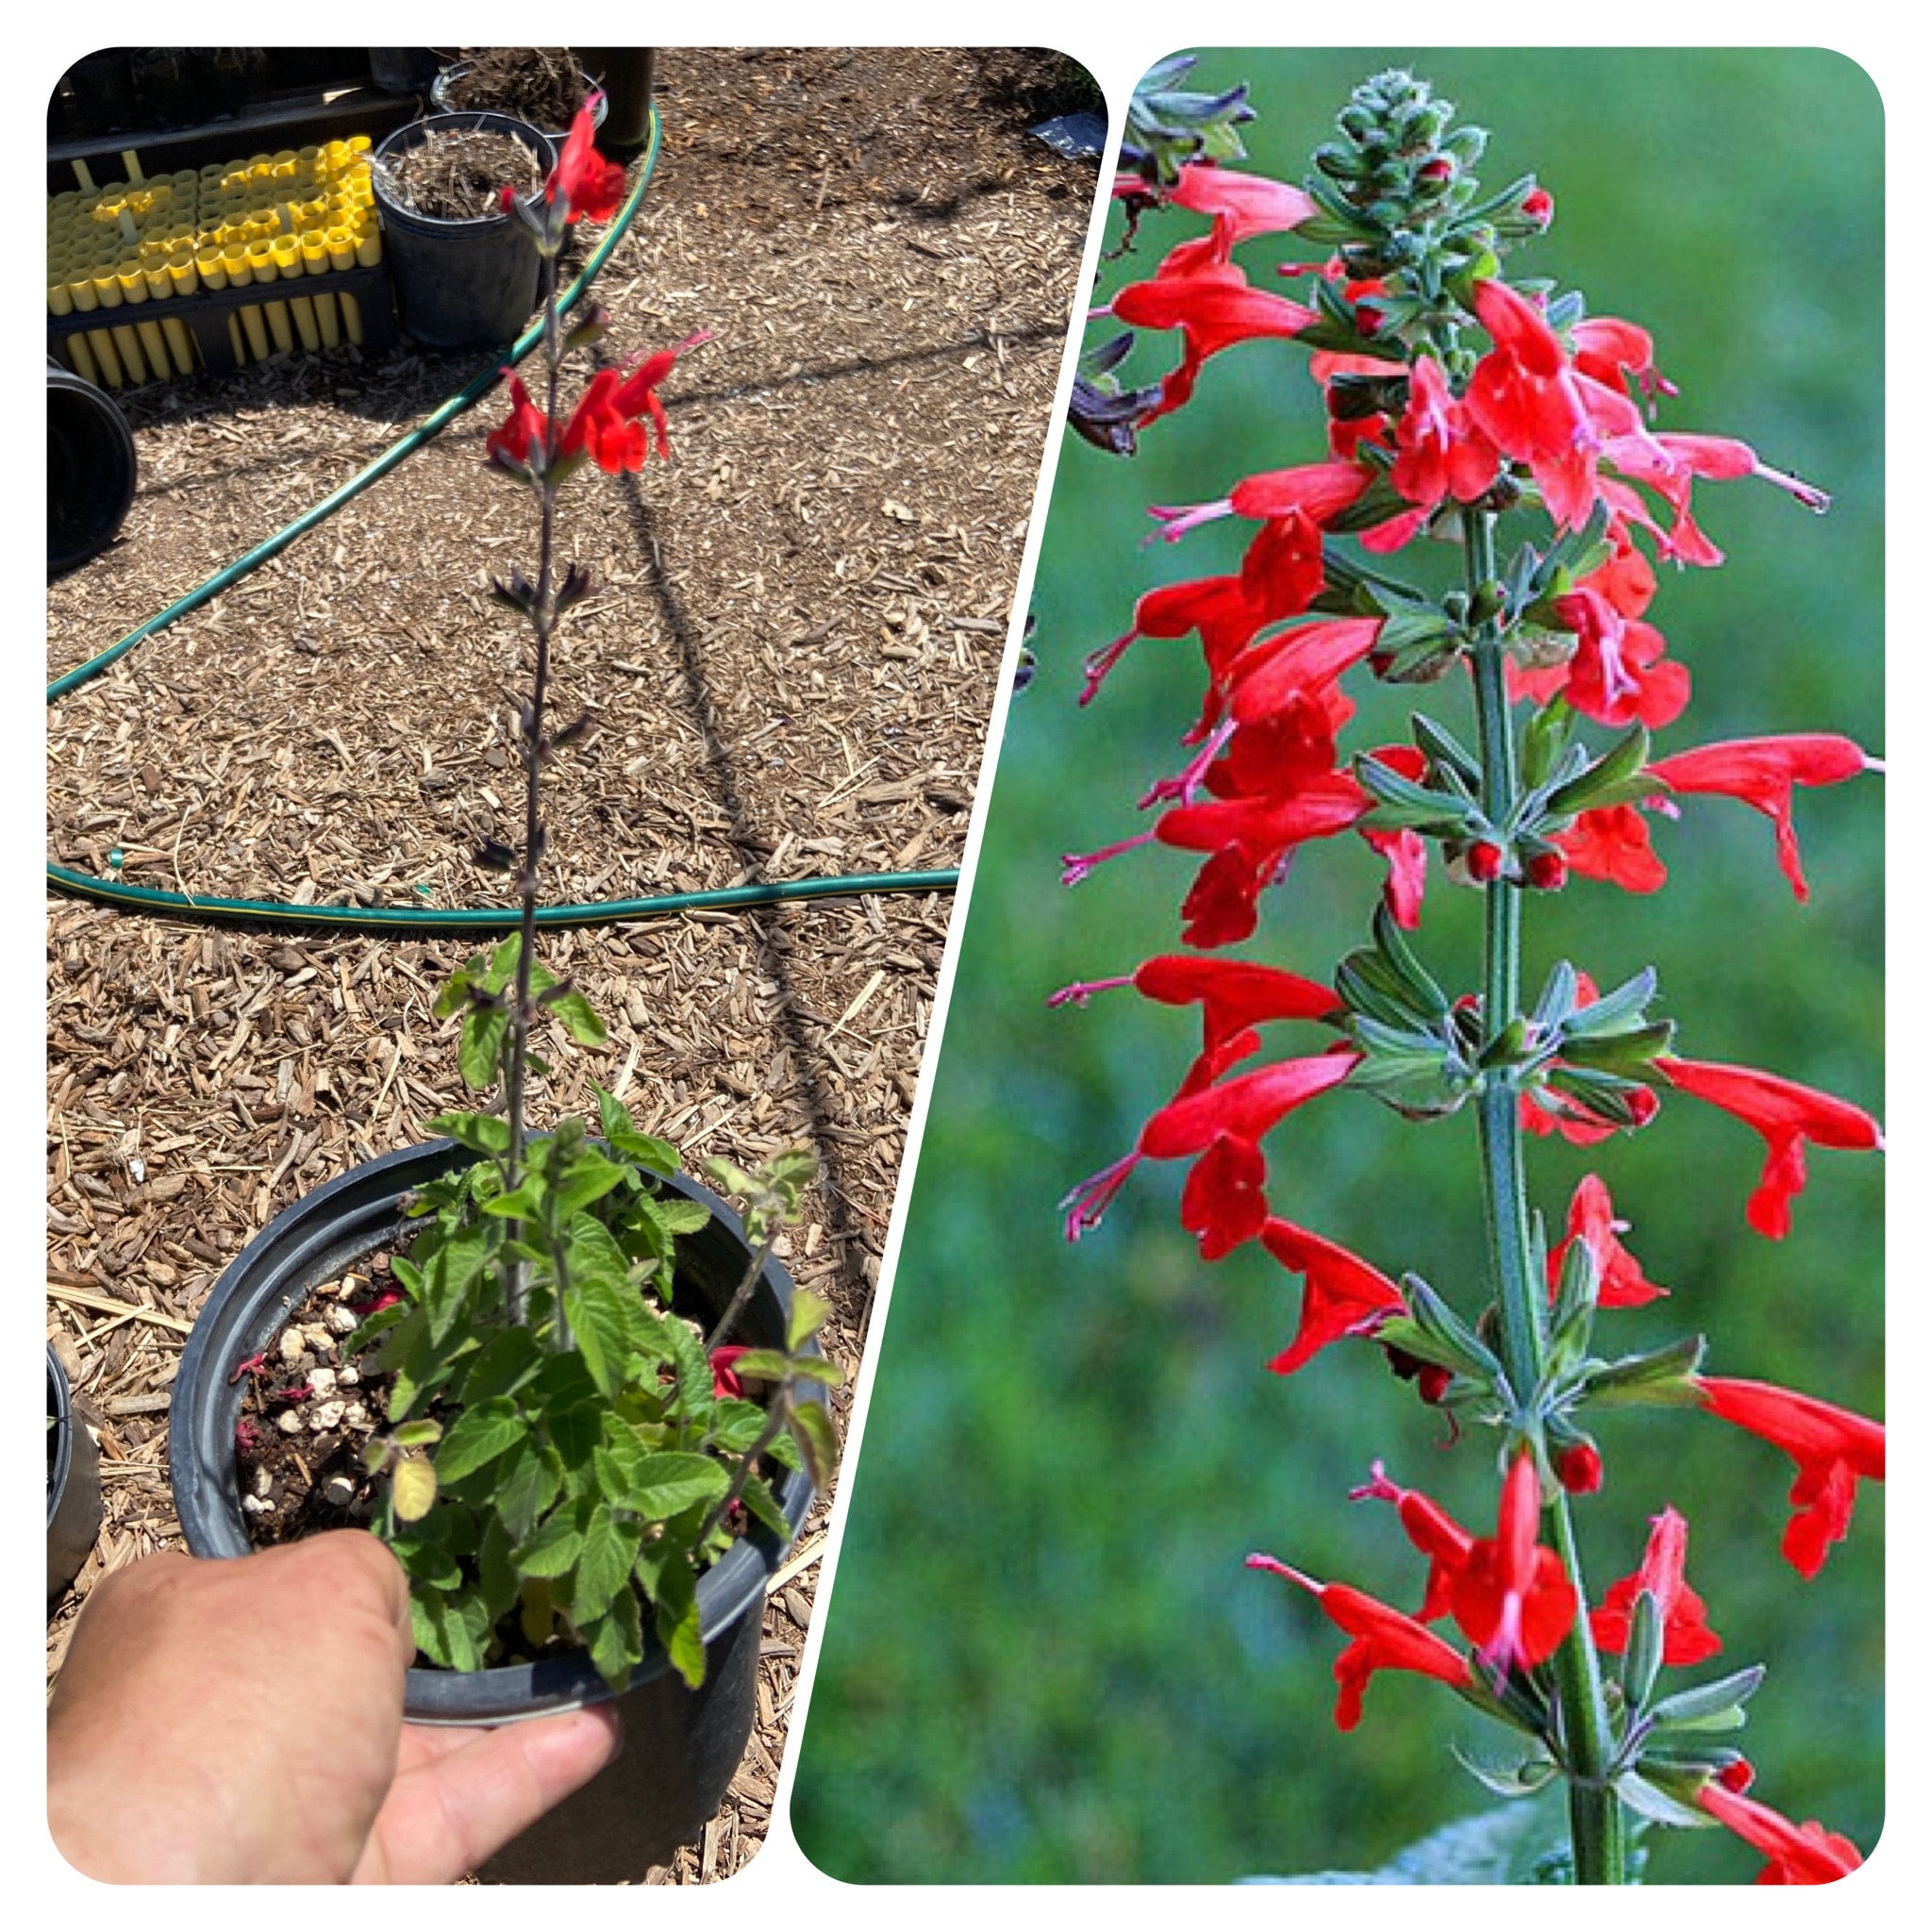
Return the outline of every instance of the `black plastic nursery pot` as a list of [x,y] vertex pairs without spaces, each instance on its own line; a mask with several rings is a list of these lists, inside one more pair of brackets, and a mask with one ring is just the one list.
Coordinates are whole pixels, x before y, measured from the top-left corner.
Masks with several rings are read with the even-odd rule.
[[90,1432],[75,1414],[65,1375],[50,1342],[47,1349],[48,1469],[47,1483],[47,1596],[50,1607],[70,1587],[93,1547],[103,1514],[98,1448]]
[[372,176],[402,325],[417,341],[437,348],[480,347],[512,341],[537,306],[540,264],[534,239],[520,222],[502,211],[458,221],[426,216],[400,204],[386,186],[384,169],[436,132],[478,130],[510,135],[532,152],[546,177],[556,165],[557,152],[549,138],[525,123],[490,111],[432,114],[395,130],[374,149]]
[[104,391],[49,358],[47,375],[47,572],[53,577],[88,560],[108,545],[118,533],[137,491],[137,456],[132,435],[117,403]]
[[[515,1883],[607,1883],[638,1878],[698,1834],[719,1807],[752,1731],[765,1589],[789,1546],[758,1524],[699,1580],[697,1598],[708,1669],[698,1690],[688,1690],[648,1630],[646,1653],[619,1699],[626,1743],[616,1761],[478,1870],[484,1880]],[[318,1189],[282,1212],[241,1254],[216,1283],[185,1347],[170,1414],[170,1474],[184,1538],[196,1557],[243,1556],[251,1550],[236,1474],[235,1433],[243,1390],[229,1378],[237,1363],[265,1349],[314,1290],[407,1236],[402,1195],[477,1158],[445,1140],[383,1156]],[[409,1670],[405,1716],[413,1723],[493,1725],[606,1701],[611,1693],[583,1651],[527,1663],[469,1673]],[[675,1301],[694,1314],[722,1314],[751,1258],[739,1219],[715,1194],[679,1174],[663,1184],[711,1210],[709,1225],[679,1241]],[[792,1283],[778,1262],[768,1261],[741,1322],[755,1345],[782,1347]],[[788,1524],[801,1524],[814,1491],[804,1474],[787,1471],[774,1489]]]
[[[438,71],[430,90],[431,104],[440,113],[470,111],[454,106],[450,98],[451,91],[458,81],[469,73],[473,62],[458,62]],[[608,101],[590,75],[579,70],[578,76],[583,85],[587,100],[592,101],[592,125],[601,127],[608,111]],[[541,129],[554,143],[560,143],[568,135],[569,127]]]

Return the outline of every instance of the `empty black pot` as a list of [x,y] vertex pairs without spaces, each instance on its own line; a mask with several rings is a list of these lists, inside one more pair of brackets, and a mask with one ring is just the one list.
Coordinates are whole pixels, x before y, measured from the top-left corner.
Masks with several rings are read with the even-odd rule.
[[73,569],[94,556],[115,538],[133,500],[137,479],[136,452],[131,433],[118,405],[104,391],[49,358],[47,378],[47,564],[50,576]]
[[[690,1691],[648,1631],[646,1654],[620,1699],[626,1743],[619,1759],[480,1868],[483,1879],[517,1883],[606,1883],[639,1878],[699,1833],[721,1803],[751,1734],[765,1589],[787,1546],[760,1524],[699,1580],[698,1601],[708,1668],[702,1687]],[[170,1416],[170,1474],[184,1537],[196,1557],[245,1556],[250,1547],[237,1483],[234,1435],[243,1391],[228,1379],[237,1363],[263,1350],[314,1289],[405,1236],[399,1196],[477,1157],[445,1140],[379,1158],[320,1188],[279,1214],[222,1274],[199,1316],[184,1351]],[[583,1651],[537,1662],[470,1673],[410,1670],[405,1716],[416,1723],[464,1724],[505,1723],[606,1700],[611,1694]],[[711,1224],[679,1242],[675,1298],[694,1315],[721,1315],[751,1258],[738,1218],[709,1191],[679,1174],[664,1184],[711,1210]],[[781,1346],[792,1284],[774,1260],[766,1265],[741,1324],[755,1345]],[[775,1491],[788,1524],[801,1524],[813,1492],[805,1476],[788,1471]]]
[[391,133],[375,150],[372,175],[402,326],[420,342],[441,349],[502,344],[513,339],[537,306],[540,262],[534,238],[520,222],[501,211],[458,221],[429,217],[402,205],[386,183],[386,167],[439,131],[478,130],[508,134],[531,150],[546,177],[556,164],[556,150],[547,137],[525,123],[487,111],[428,115]]
[[64,1374],[50,1342],[47,1351],[48,1474],[47,1479],[47,1598],[50,1607],[70,1587],[94,1545],[102,1516],[98,1446],[74,1412]]

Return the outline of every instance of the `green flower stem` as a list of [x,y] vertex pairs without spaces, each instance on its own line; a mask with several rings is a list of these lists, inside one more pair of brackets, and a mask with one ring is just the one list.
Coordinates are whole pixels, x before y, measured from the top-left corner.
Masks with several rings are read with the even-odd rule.
[[[1614,1750],[1588,1616],[1588,1600],[1566,1497],[1559,1494],[1547,1512],[1552,1537],[1577,1599],[1577,1617],[1556,1660],[1566,1758],[1571,1772],[1569,1797],[1574,1872],[1578,1884],[1622,1884],[1626,1879],[1622,1804],[1605,1781]],[[1541,1382],[1545,1357],[1544,1296],[1532,1264],[1518,1084],[1509,1069],[1497,1069],[1486,1077],[1478,1108],[1486,1219],[1496,1279],[1505,1364],[1517,1404],[1526,1403]],[[1515,807],[1519,783],[1500,619],[1491,618],[1474,632],[1472,656],[1483,773],[1482,804],[1493,826],[1506,826]],[[1522,890],[1501,876],[1487,886],[1483,982],[1485,1034],[1492,1040],[1520,1015]],[[1472,597],[1495,575],[1493,515],[1475,507],[1462,511],[1467,585]]]
[[772,1252],[775,1237],[775,1228],[755,1251],[745,1273],[727,1306],[704,1344],[708,1357],[725,1341],[733,1325],[748,1302]]

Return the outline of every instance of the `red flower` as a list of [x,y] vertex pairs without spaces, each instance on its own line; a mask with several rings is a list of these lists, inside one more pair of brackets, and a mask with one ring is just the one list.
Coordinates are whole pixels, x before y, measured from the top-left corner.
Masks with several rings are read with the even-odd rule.
[[1834,1883],[1861,1866],[1862,1855],[1851,1840],[1813,1821],[1798,1825],[1767,1806],[1728,1789],[1715,1779],[1699,1789],[1694,1802],[1705,1811],[1767,1857],[1768,1862],[1759,1875],[1757,1884],[1807,1885]]
[[543,412],[537,408],[518,375],[506,369],[512,406],[510,415],[487,440],[487,459],[501,467],[528,468],[533,448],[539,452],[540,463],[548,452],[549,423]]
[[1858,1479],[1885,1479],[1885,1436],[1883,1424],[1798,1392],[1755,1381],[1699,1376],[1696,1383],[1704,1404],[1713,1414],[1779,1447],[1798,1464],[1798,1474],[1789,1496],[1795,1509],[1781,1544],[1784,1556],[1807,1578],[1817,1575],[1832,1542],[1843,1541],[1848,1533]]
[[1577,648],[1569,662],[1551,673],[1519,673],[1511,687],[1545,699],[1554,692],[1544,687],[1557,684],[1573,708],[1600,724],[1620,727],[1640,722],[1654,731],[1675,721],[1690,698],[1689,670],[1665,656],[1667,641],[1652,625],[1625,617],[1599,591],[1585,586],[1555,600],[1558,620],[1577,636]]
[[1523,1449],[1505,1478],[1495,1537],[1475,1541],[1451,1583],[1450,1607],[1457,1624],[1477,1645],[1484,1660],[1499,1670],[1532,1667],[1555,1653],[1575,1621],[1577,1600],[1558,1554],[1538,1543],[1541,1506],[1540,1483],[1532,1455]]
[[1629,1224],[1616,1220],[1609,1191],[1599,1176],[1590,1173],[1579,1181],[1570,1204],[1566,1239],[1548,1257],[1548,1282],[1552,1300],[1556,1296],[1565,1256],[1573,1241],[1583,1240],[1597,1262],[1599,1307],[1637,1307],[1669,1293],[1646,1279],[1637,1259],[1617,1238]]
[[1571,868],[1581,875],[1609,881],[1631,892],[1647,893],[1657,890],[1667,881],[1667,872],[1652,846],[1648,823],[1636,806],[1621,805],[1582,811],[1569,831],[1557,836],[1555,842]]
[[1287,1114],[1345,1080],[1361,1058],[1354,1052],[1337,1052],[1279,1062],[1174,1100],[1149,1119],[1139,1140],[1140,1152],[1152,1159],[1182,1158],[1204,1152],[1219,1135],[1257,1143]]
[[1452,395],[1440,362],[1424,355],[1410,369],[1407,408],[1396,428],[1397,457],[1389,475],[1392,486],[1407,501],[1431,510],[1450,494],[1462,503],[1472,502],[1492,484],[1500,458],[1495,444],[1476,428],[1463,404]]
[[1575,324],[1570,332],[1575,367],[1582,374],[1614,389],[1627,375],[1646,400],[1658,393],[1674,396],[1678,391],[1656,368],[1651,336],[1640,326],[1614,317],[1586,319]]
[[576,112],[557,165],[546,181],[546,199],[554,205],[561,196],[566,207],[565,222],[573,224],[583,217],[598,223],[610,220],[623,201],[625,177],[624,167],[606,160],[595,152],[593,109],[597,95],[592,95]]
[[1184,346],[1182,363],[1163,378],[1161,401],[1141,420],[1146,425],[1182,406],[1191,396],[1205,360],[1234,343],[1258,338],[1294,338],[1315,322],[1315,310],[1250,285],[1240,267],[1225,259],[1214,244],[1188,243],[1170,253],[1152,279],[1125,286],[1108,305],[1115,318],[1135,327],[1182,330]]
[[1801,902],[1808,897],[1791,819],[1793,787],[1837,784],[1875,767],[1875,763],[1851,740],[1831,734],[1798,734],[1709,744],[1659,759],[1649,770],[1677,792],[1721,793],[1738,798],[1774,820],[1780,866]]
[[1315,205],[1300,189],[1273,179],[1197,161],[1184,164],[1166,198],[1174,205],[1216,218],[1216,242],[1224,251],[1257,235],[1293,229],[1315,215]]
[[715,1397],[741,1397],[744,1393],[744,1385],[733,1367],[740,1357],[750,1350],[748,1345],[732,1344],[721,1347],[711,1352],[709,1359],[713,1374]]
[[1591,1613],[1591,1638],[1601,1651],[1623,1654],[1629,1640],[1631,1614],[1639,1593],[1646,1591],[1653,1597],[1663,1622],[1663,1664],[1674,1667],[1694,1665],[1720,1652],[1722,1642],[1707,1623],[1704,1602],[1683,1578],[1688,1529],[1684,1517],[1668,1506],[1653,1522],[1641,1570],[1611,1585],[1601,1607]]
[[1582,384],[1555,333],[1531,300],[1497,279],[1478,282],[1474,297],[1477,317],[1496,344],[1473,371],[1463,403],[1475,427],[1505,454],[1529,465],[1552,518],[1560,529],[1579,528],[1588,519],[1595,499],[1594,476],[1599,438]]
[[1335,1661],[1334,1672],[1340,1690],[1335,1720],[1340,1730],[1352,1730],[1359,1724],[1364,1689],[1374,1673],[1383,1668],[1416,1672],[1458,1688],[1468,1682],[1468,1666],[1460,1654],[1423,1624],[1351,1586],[1336,1583],[1321,1584],[1271,1557],[1257,1553],[1247,1557],[1247,1567],[1277,1574],[1314,1595],[1325,1615],[1353,1640]]
[[1174,1006],[1202,1003],[1205,1053],[1221,1048],[1258,1024],[1279,1019],[1323,1019],[1335,1012],[1340,1003],[1332,988],[1271,966],[1253,961],[1208,958],[1188,955],[1167,955],[1146,959],[1132,976],[1132,983],[1144,997]]
[[655,425],[658,454],[664,459],[670,458],[665,413],[655,389],[669,375],[679,354],[711,339],[708,332],[699,331],[673,349],[659,352],[644,359],[627,378],[609,369],[598,371],[587,387],[564,430],[558,449],[562,459],[586,453],[600,468],[611,474],[641,469],[647,454],[646,437],[636,418],[648,413]]
[[1404,1309],[1403,1298],[1395,1284],[1349,1250],[1277,1217],[1267,1219],[1259,1233],[1264,1247],[1288,1272],[1307,1277],[1299,1329],[1291,1344],[1267,1364],[1273,1373],[1284,1375],[1296,1372],[1325,1345],[1347,1337],[1370,1333],[1382,1318]]
[[1431,1622],[1450,1613],[1453,1587],[1475,1546],[1475,1539],[1434,1501],[1419,1491],[1402,1489],[1388,1478],[1382,1462],[1372,1463],[1372,1481],[1350,1491],[1350,1500],[1377,1499],[1394,1504],[1402,1525],[1413,1546],[1430,1560],[1424,1603],[1417,1614],[1423,1622]]
[[1807,1184],[1806,1143],[1849,1150],[1883,1149],[1883,1136],[1875,1119],[1852,1104],[1774,1074],[1752,1069],[1659,1056],[1653,1064],[1675,1088],[1705,1100],[1742,1120],[1765,1140],[1768,1152],[1759,1185],[1746,1209],[1750,1224],[1770,1239],[1780,1239],[1789,1231],[1790,1201]]

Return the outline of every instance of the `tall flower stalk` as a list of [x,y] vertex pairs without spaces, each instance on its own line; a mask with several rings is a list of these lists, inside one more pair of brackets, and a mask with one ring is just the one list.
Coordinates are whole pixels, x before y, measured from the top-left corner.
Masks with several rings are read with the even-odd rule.
[[[1726,1825],[1768,1856],[1767,1880],[1819,1883],[1857,1864],[1850,1841],[1741,1797],[1753,1768],[1730,1740],[1763,1674],[1756,1665],[1677,1688],[1664,1678],[1722,1648],[1686,1575],[1689,1524],[1663,1501],[1641,1566],[1593,1600],[1572,1512],[1603,1483],[1598,1420],[1620,1407],[1706,1409],[1783,1449],[1798,1465],[1785,1555],[1807,1577],[1849,1529],[1857,1482],[1884,1476],[1883,1426],[1807,1394],[1704,1374],[1702,1334],[1638,1354],[1605,1349],[1598,1315],[1656,1298],[1599,1175],[1585,1177],[1556,1243],[1526,1186],[1525,1134],[1591,1144],[1648,1127],[1676,1093],[1706,1099],[1756,1129],[1768,1154],[1750,1224],[1777,1239],[1807,1179],[1806,1147],[1877,1148],[1878,1124],[1859,1107],[1772,1074],[1681,1058],[1649,970],[1607,992],[1561,959],[1529,996],[1524,959],[1525,912],[1578,877],[1652,892],[1664,883],[1646,815],[1723,792],[1774,819],[1779,863],[1801,899],[1792,787],[1846,781],[1875,765],[1847,738],[1809,733],[1652,755],[1651,739],[1686,711],[1691,679],[1648,618],[1658,561],[1709,568],[1724,559],[1691,515],[1696,481],[1756,476],[1818,511],[1829,499],[1734,439],[1656,427],[1659,398],[1673,396],[1644,330],[1540,281],[1509,279],[1503,259],[1551,225],[1555,203],[1531,176],[1485,196],[1473,172],[1487,141],[1411,75],[1392,71],[1358,87],[1299,188],[1222,166],[1205,137],[1189,158],[1176,108],[1161,169],[1139,166],[1119,190],[1141,223],[1169,206],[1211,221],[1094,313],[1135,329],[1178,330],[1182,356],[1158,387],[1093,392],[1108,434],[1087,439],[1118,455],[1192,395],[1209,359],[1256,339],[1292,337],[1310,348],[1330,426],[1325,459],[1235,478],[1211,501],[1153,510],[1169,541],[1225,517],[1255,526],[1240,568],[1142,595],[1126,632],[1088,659],[1087,703],[1139,640],[1199,637],[1208,681],[1182,770],[1147,789],[1152,829],[1065,861],[1066,883],[1148,842],[1203,855],[1180,911],[1182,941],[1207,954],[1247,939],[1301,845],[1351,833],[1389,866],[1366,944],[1339,962],[1329,987],[1260,961],[1166,957],[1054,996],[1075,1005],[1112,986],[1203,1009],[1203,1051],[1126,1155],[1067,1196],[1069,1238],[1090,1231],[1143,1159],[1189,1161],[1180,1216],[1210,1261],[1254,1240],[1307,1287],[1299,1333],[1271,1366],[1290,1374],[1335,1341],[1358,1339],[1493,1451],[1501,1490],[1494,1535],[1476,1535],[1376,1464],[1357,1498],[1387,1500],[1430,1571],[1414,1616],[1259,1553],[1249,1563],[1307,1592],[1352,1640],[1337,1664],[1343,1728],[1358,1721],[1367,1679],[1385,1667],[1436,1678],[1512,1734],[1510,1761],[1483,1780],[1513,1799],[1560,1781],[1570,1827],[1558,1873],[1585,1885],[1631,1882],[1646,1830]],[[1395,1280],[1279,1212],[1262,1144],[1290,1111],[1352,1087],[1419,1121],[1473,1111],[1489,1259],[1486,1299],[1461,1310],[1416,1272]],[[1410,742],[1341,752],[1354,706],[1341,684],[1361,672],[1395,684],[1468,681],[1465,720],[1413,715]],[[1432,864],[1485,897],[1482,953],[1466,992],[1448,991],[1415,943]],[[1251,286],[1234,252],[1255,235],[1289,232],[1328,253],[1305,266],[1306,303]],[[1388,559],[1432,537],[1460,547],[1461,586],[1435,596],[1404,582]],[[1331,1028],[1327,1050],[1237,1072],[1261,1047],[1261,1024],[1291,1019]],[[1450,1619],[1467,1649],[1428,1628]],[[1111,338],[1107,370],[1132,348]]]

